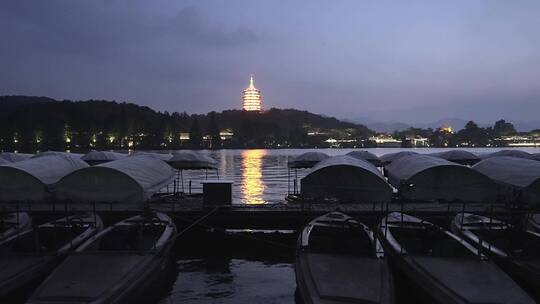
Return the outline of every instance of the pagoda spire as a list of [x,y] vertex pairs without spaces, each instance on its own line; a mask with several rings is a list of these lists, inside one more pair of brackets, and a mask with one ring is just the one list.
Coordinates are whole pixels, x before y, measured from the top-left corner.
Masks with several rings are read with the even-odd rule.
[[255,89],[254,82],[254,78],[252,73],[250,76],[249,89]]

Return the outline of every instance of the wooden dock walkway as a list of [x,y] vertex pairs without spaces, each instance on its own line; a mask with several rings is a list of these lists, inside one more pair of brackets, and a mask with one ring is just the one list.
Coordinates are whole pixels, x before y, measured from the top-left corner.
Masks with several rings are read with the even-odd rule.
[[[446,220],[461,212],[469,212],[481,214],[493,214],[500,217],[521,216],[527,211],[510,209],[502,204],[492,204],[434,203],[418,203],[395,201],[387,204],[359,203],[354,204],[324,203],[303,203],[298,202],[290,203],[286,202],[275,204],[239,204],[215,206],[205,206],[200,197],[174,198],[169,197],[155,200],[148,204],[152,210],[165,212],[175,219],[181,225],[195,221],[213,210],[213,214],[204,221],[206,225],[228,229],[269,229],[273,230],[298,229],[315,217],[325,213],[338,210],[359,218],[366,222],[377,222],[388,212],[401,211],[413,215],[432,220]],[[122,218],[139,213],[143,210],[140,205],[116,203],[104,204],[56,202],[52,201],[45,203],[9,203],[0,205],[0,213],[4,213],[17,211],[28,212],[34,215],[56,215],[69,214],[77,212],[97,212],[105,217]]]

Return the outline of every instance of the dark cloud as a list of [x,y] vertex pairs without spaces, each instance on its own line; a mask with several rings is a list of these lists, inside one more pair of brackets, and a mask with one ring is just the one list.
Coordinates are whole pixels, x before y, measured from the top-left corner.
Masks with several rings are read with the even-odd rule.
[[230,30],[224,29],[217,26],[210,25],[207,19],[203,17],[195,7],[188,7],[183,9],[166,25],[174,37],[182,40],[186,40],[203,46],[220,47],[229,47],[240,46],[260,41],[263,36],[243,26]]

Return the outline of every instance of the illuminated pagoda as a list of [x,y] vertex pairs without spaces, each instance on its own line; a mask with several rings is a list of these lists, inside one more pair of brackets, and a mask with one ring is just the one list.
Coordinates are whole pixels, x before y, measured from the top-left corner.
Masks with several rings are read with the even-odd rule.
[[255,88],[253,75],[251,75],[249,85],[243,92],[242,96],[243,104],[242,108],[246,111],[258,111],[258,112],[262,111],[262,98],[261,91]]

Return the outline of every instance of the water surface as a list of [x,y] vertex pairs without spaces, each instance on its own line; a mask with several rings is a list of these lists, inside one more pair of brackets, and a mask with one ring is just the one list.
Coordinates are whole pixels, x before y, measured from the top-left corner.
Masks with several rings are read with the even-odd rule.
[[[215,151],[205,150],[200,152],[211,156],[218,161],[218,173],[220,178],[233,181],[233,203],[245,204],[279,203],[284,201],[286,194],[294,188],[293,182],[295,173],[299,179],[308,173],[310,169],[288,170],[287,163],[289,159],[305,152],[314,151],[322,152],[332,156],[345,154],[358,149],[254,149],[250,150],[219,150]],[[217,179],[216,171],[183,171],[186,186],[191,179],[192,191],[201,193],[201,182],[206,178]],[[372,148],[367,150],[379,156],[383,154],[409,150],[421,153],[431,153],[451,150],[448,148]],[[478,154],[498,151],[502,148],[466,148],[462,149]],[[540,153],[540,148],[519,148],[530,153]]]

